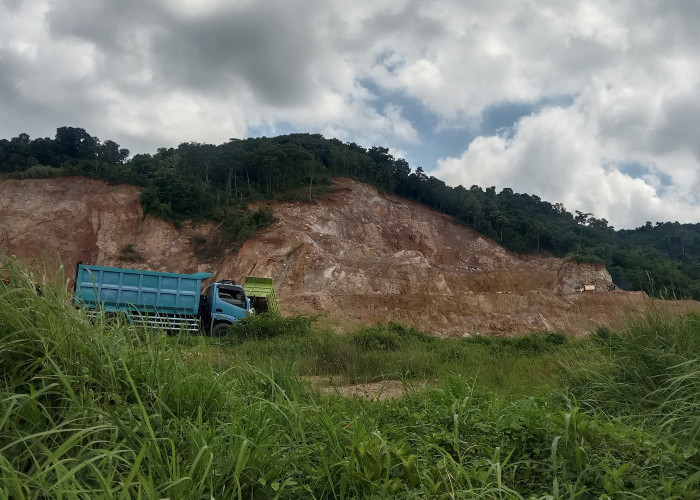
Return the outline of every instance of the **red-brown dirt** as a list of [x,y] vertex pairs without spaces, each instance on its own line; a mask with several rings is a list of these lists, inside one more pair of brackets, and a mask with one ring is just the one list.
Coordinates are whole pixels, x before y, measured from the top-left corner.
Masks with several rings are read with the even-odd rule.
[[[529,332],[558,330],[571,334],[584,334],[599,326],[620,326],[625,316],[657,302],[640,293],[598,291],[583,293],[573,292],[577,285],[594,283],[599,291],[612,284],[610,276],[602,265],[579,264],[550,257],[516,255],[470,229],[455,223],[447,216],[405,199],[381,194],[372,186],[346,179],[337,179],[335,192],[309,203],[275,203],[274,210],[281,223],[245,243],[236,257],[223,262],[218,272],[219,276],[265,275],[275,278],[277,294],[286,311],[327,313],[338,322],[402,321],[442,336],[462,336],[474,334],[518,335]],[[699,307],[699,303],[675,303],[674,307]]]
[[203,258],[204,254],[195,255],[193,240],[220,241],[215,225],[185,223],[181,229],[149,216],[143,218],[137,187],[123,185],[111,186],[102,181],[75,177],[39,180],[0,180],[0,247],[27,262],[41,261],[73,267],[78,260],[94,264],[185,272],[215,270],[217,278],[243,279],[247,275],[272,276],[282,312],[324,313],[337,325],[393,320],[404,322],[445,337],[478,334],[518,335],[529,332],[558,330],[573,335],[584,334],[599,326],[619,326],[626,315],[655,304],[665,308],[700,309],[700,302],[657,302],[640,293],[598,291],[575,294],[576,285],[595,284],[598,290],[605,290],[612,280],[603,266],[579,264],[550,257],[512,254],[487,238],[422,205],[380,193],[373,187],[347,179],[336,179],[336,192],[316,198],[312,203],[273,203],[273,208],[279,223],[245,243],[237,254]]
[[91,264],[145,269],[195,272],[201,268],[212,269],[214,262],[201,262],[194,254],[190,240],[196,236],[207,238],[214,232],[213,224],[205,224],[194,228],[187,223],[179,230],[170,224],[150,216],[144,217],[139,200],[140,188],[124,184],[112,185],[100,180],[77,177],[22,180],[0,179],[0,247],[5,253],[17,255],[26,264],[56,266],[62,263],[68,268],[73,268],[79,260]]

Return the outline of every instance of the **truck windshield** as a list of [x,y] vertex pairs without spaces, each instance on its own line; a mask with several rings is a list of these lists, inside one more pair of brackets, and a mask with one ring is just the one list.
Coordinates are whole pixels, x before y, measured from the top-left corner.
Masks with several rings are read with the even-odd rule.
[[223,288],[218,288],[218,297],[222,300],[230,304],[240,307],[244,308],[246,307],[245,296],[244,292],[239,290]]

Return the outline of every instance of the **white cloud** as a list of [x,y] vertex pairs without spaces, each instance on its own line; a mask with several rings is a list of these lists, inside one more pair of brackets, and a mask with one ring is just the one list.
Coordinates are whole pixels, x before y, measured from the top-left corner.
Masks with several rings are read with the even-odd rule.
[[[519,191],[537,195],[552,202],[562,202],[570,211],[582,210],[610,220],[619,227],[635,227],[649,220],[676,220],[687,223],[700,220],[700,209],[696,195],[700,168],[697,157],[684,152],[658,153],[644,144],[632,150],[628,149],[635,137],[644,137],[654,133],[654,125],[646,122],[635,128],[637,115],[635,105],[622,106],[616,116],[625,116],[615,128],[607,127],[608,121],[599,115],[608,113],[604,91],[591,91],[567,107],[550,107],[520,120],[511,136],[477,137],[460,157],[441,159],[433,174],[453,184],[512,187]],[[642,178],[635,178],[619,170],[630,161],[645,166],[650,171]],[[670,186],[663,185],[665,176],[673,179]]]
[[[441,160],[437,171],[446,181],[508,186],[607,217],[618,226],[659,219],[697,220],[700,149],[695,123],[700,107],[700,3],[688,0],[670,2],[597,0],[517,2],[502,0],[433,0],[360,0],[350,3],[293,0],[237,1],[209,0],[174,3],[163,0],[150,1],[0,0],[0,137],[10,137],[24,131],[33,136],[53,135],[56,126],[77,125],[104,139],[111,138],[138,153],[191,140],[214,143],[248,135],[250,130],[295,130],[321,133],[368,146],[380,145],[409,154],[421,145],[433,144],[441,131],[455,127],[477,136],[471,144],[465,141],[463,154]],[[533,104],[535,113],[520,120],[511,137],[493,136],[479,127],[486,109],[511,104]],[[648,170],[634,178],[623,172],[626,164],[641,164]],[[541,102],[560,102],[564,96],[569,104],[537,110]]]

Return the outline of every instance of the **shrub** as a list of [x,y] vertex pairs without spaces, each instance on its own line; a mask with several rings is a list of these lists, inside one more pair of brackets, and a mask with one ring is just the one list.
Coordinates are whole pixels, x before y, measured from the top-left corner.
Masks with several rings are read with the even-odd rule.
[[241,210],[235,210],[231,208],[222,209],[214,216],[221,221],[220,227],[225,241],[229,246],[235,249],[254,236],[258,231],[274,224],[276,221],[273,210],[270,206],[261,206],[255,211],[251,211],[246,207]]
[[407,340],[411,340],[426,343],[430,343],[435,342],[436,338],[425,333],[414,327],[412,327],[396,322],[389,322],[387,325],[388,330],[397,334],[402,339]]
[[387,351],[392,351],[398,349],[401,342],[401,338],[397,332],[388,327],[388,325],[379,324],[369,327],[363,327],[357,331],[351,334],[351,343],[362,349],[368,351],[376,350]]
[[120,252],[119,259],[130,262],[140,262],[144,261],[144,257],[134,248],[133,244],[127,244],[122,248]]
[[575,262],[579,263],[592,264],[604,264],[605,262],[599,257],[595,255],[591,254],[587,254],[569,253],[566,257],[566,259]]
[[559,332],[548,332],[544,337],[545,342],[552,345],[563,345],[567,343],[568,339],[563,333]]
[[284,317],[274,314],[265,313],[248,316],[237,321],[229,327],[225,341],[232,343],[238,343],[250,340],[262,340],[285,335],[292,336],[308,336],[311,330],[311,325],[314,320],[314,317],[304,316]]
[[65,171],[63,169],[42,165],[34,165],[23,171],[10,173],[8,177],[19,179],[38,179],[58,177],[65,175]]
[[416,342],[421,343],[429,343],[433,342],[437,339],[413,327],[394,322],[390,322],[385,324],[379,323],[373,326],[365,326],[350,334],[350,342],[361,349],[369,351],[373,350],[388,351],[396,350],[405,345]]
[[512,346],[514,350],[527,355],[537,355],[549,352],[557,346],[563,345],[567,342],[567,338],[562,333],[556,332],[551,332],[544,335],[532,334],[512,339],[505,341]]

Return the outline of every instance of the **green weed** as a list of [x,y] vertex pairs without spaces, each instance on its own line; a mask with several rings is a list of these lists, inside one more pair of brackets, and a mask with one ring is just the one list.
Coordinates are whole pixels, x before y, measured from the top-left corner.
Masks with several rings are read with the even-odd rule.
[[260,314],[256,315],[251,315],[236,322],[229,327],[225,341],[229,343],[239,343],[248,340],[260,340],[267,339],[279,336],[308,336],[311,330],[311,325],[314,318],[305,316],[299,316],[290,318],[286,318],[275,314]]
[[[633,321],[625,332],[602,331],[578,342],[547,335],[525,340],[489,339],[439,340],[398,324],[374,325],[345,335],[311,327],[308,320],[259,319],[255,333],[243,333],[232,346],[200,337],[168,336],[163,332],[133,329],[119,320],[89,319],[72,305],[62,274],[31,273],[6,260],[0,273],[8,282],[0,282],[0,497],[5,498],[537,498],[696,498],[700,492],[698,445],[698,317],[647,316]],[[388,378],[433,380],[427,389],[408,391],[402,399],[374,402],[321,394],[299,375],[330,373],[348,381]]]

